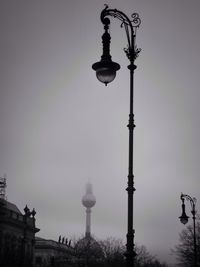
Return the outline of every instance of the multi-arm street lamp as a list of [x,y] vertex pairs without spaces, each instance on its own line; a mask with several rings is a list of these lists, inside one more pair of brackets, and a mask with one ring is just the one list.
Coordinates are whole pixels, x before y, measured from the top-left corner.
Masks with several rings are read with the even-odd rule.
[[196,235],[196,227],[195,222],[196,218],[195,214],[196,216],[196,198],[192,198],[191,196],[185,194],[181,194],[180,199],[181,197],[182,203],[182,214],[179,218],[181,222],[181,223],[185,224],[187,223],[189,218],[186,214],[185,209],[185,202],[184,204],[185,199],[189,201],[191,205],[191,211],[193,222],[193,236],[194,254],[194,267],[197,267],[197,252]]
[[103,54],[100,61],[93,64],[92,67],[96,72],[96,75],[99,81],[100,81],[106,85],[114,80],[116,75],[116,71],[120,69],[120,65],[112,61],[110,53],[110,41],[111,39],[109,31],[109,27],[110,21],[109,16],[116,18],[121,21],[121,27],[124,27],[126,33],[128,44],[126,49],[124,50],[129,61],[128,69],[130,70],[130,110],[128,127],[129,129],[129,153],[128,176],[128,185],[127,189],[128,195],[128,225],[126,251],[125,255],[126,259],[127,267],[131,267],[135,266],[135,258],[136,254],[134,248],[134,239],[133,218],[133,194],[135,190],[134,186],[133,163],[133,133],[135,125],[134,122],[133,104],[134,92],[134,70],[136,69],[136,65],[134,63],[141,49],[138,49],[135,42],[136,38],[136,32],[141,22],[141,21],[137,13],[132,14],[132,19],[130,19],[122,12],[116,9],[109,9],[107,5],[104,6],[106,7],[102,10],[100,18],[102,23],[103,23],[105,32],[102,36],[103,50]]

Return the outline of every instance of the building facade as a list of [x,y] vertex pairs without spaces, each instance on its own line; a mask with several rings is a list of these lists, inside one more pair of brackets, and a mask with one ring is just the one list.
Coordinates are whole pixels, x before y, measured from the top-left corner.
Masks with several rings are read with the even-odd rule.
[[36,237],[35,250],[35,267],[69,267],[74,266],[74,260],[75,262],[74,253],[74,249],[71,245],[71,241],[67,242],[69,241],[63,237],[64,238],[59,237],[58,241],[51,240],[47,240],[39,237]]
[[34,253],[35,239],[35,235],[39,230],[35,225],[35,210],[30,211],[27,205],[24,210],[24,214],[22,214],[15,204],[11,203],[4,199],[0,197],[0,266],[5,267],[30,267],[34,266]]

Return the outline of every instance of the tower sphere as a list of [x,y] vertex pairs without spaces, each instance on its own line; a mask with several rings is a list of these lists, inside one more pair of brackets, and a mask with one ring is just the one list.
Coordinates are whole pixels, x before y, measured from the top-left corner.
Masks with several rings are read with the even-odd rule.
[[85,206],[87,208],[91,208],[95,205],[96,201],[96,199],[92,192],[92,185],[89,183],[87,183],[86,186],[86,194],[83,196],[82,201],[83,206]]

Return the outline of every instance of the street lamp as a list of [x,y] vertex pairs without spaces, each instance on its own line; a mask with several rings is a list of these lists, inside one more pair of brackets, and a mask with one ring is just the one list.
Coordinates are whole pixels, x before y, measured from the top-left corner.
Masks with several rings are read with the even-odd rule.
[[130,70],[130,108],[128,128],[129,128],[129,152],[128,175],[128,185],[127,189],[128,195],[128,225],[126,251],[125,255],[126,259],[127,267],[131,267],[135,266],[135,258],[136,254],[134,248],[134,234],[135,232],[133,228],[133,194],[135,190],[134,186],[133,163],[133,133],[135,125],[134,122],[133,104],[134,90],[134,70],[136,69],[136,65],[134,63],[141,49],[137,49],[135,42],[137,29],[140,25],[141,21],[137,13],[132,14],[132,19],[130,19],[122,12],[116,9],[109,9],[107,4],[102,11],[100,17],[102,23],[103,23],[105,32],[102,36],[103,50],[103,54],[100,61],[93,64],[92,67],[96,72],[96,75],[99,81],[100,81],[106,85],[114,80],[116,75],[116,71],[120,69],[120,65],[117,63],[112,61],[110,53],[110,43],[111,39],[109,31],[110,18],[109,20],[108,16],[116,18],[121,21],[121,27],[124,27],[126,33],[128,44],[126,49],[124,50],[129,61],[128,69]]
[[183,195],[182,192],[180,197],[182,201],[182,214],[179,218],[182,224],[183,222],[184,226],[188,221],[189,217],[186,215],[185,208],[185,202],[184,204],[185,199],[189,201],[191,205],[191,211],[193,222],[193,235],[194,253],[194,267],[197,267],[197,252],[196,235],[196,227],[195,223],[196,217],[196,207],[195,209],[196,203],[196,198],[192,198],[191,196],[184,194]]

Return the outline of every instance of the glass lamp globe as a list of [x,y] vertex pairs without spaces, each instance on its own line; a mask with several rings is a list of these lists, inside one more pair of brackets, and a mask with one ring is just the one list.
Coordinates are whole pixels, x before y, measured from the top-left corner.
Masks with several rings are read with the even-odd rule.
[[190,217],[187,216],[185,212],[183,212],[183,213],[179,218],[181,223],[185,225],[186,223],[187,225],[188,219]]
[[107,84],[113,81],[116,76],[116,71],[120,69],[120,65],[118,63],[114,62],[111,60],[102,60],[98,62],[97,62],[92,65],[92,67],[96,72],[96,76],[99,81],[103,83],[107,86]]

